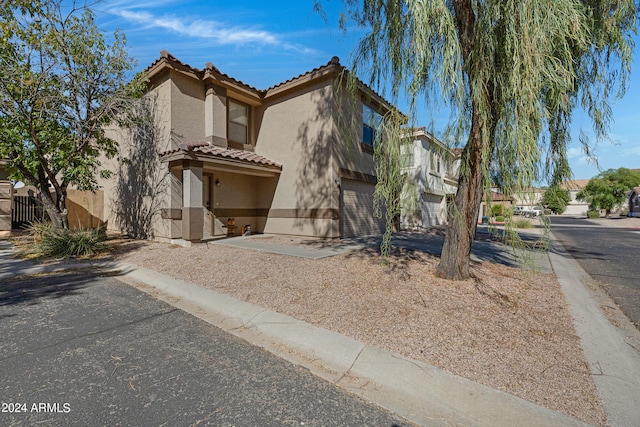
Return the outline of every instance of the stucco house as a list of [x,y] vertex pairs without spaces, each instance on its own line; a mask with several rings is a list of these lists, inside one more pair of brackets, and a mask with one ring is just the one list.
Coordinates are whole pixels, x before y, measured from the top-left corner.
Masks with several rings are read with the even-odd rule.
[[482,200],[479,212],[478,223],[482,223],[483,217],[491,217],[492,215],[491,209],[495,205],[502,205],[504,214],[510,211],[512,212],[515,205],[514,200],[518,200],[515,197],[504,194],[496,188],[493,188],[489,193],[485,193]]
[[346,71],[336,56],[324,65],[265,90],[259,90],[224,73],[208,62],[204,69],[196,69],[162,50],[160,58],[147,68],[148,88],[144,96],[147,124],[135,129],[109,128],[108,134],[119,141],[121,152],[116,159],[102,161],[116,173],[112,179],[102,181],[105,208],[100,214],[110,229],[177,243],[197,242],[211,237],[242,233],[246,227],[255,232],[336,238],[382,233],[384,222],[373,216],[373,192],[376,181],[373,154],[376,125],[393,106],[359,81],[359,98],[348,97],[343,90]]
[[413,130],[408,136],[409,142],[402,146],[402,152],[404,165],[403,171],[407,176],[407,185],[403,188],[400,222],[401,228],[417,229],[430,227],[447,223],[447,203],[453,199],[457,190],[460,154],[460,150],[452,150],[421,127]]
[[588,183],[591,179],[580,179],[578,180],[568,180],[564,181],[560,184],[560,188],[568,190],[570,195],[570,202],[567,206],[563,215],[585,216],[589,207],[589,203],[576,198],[576,196]]

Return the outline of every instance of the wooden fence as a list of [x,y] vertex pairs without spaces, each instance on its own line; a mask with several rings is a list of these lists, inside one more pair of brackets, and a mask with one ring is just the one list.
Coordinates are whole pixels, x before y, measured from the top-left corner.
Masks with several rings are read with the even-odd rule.
[[31,223],[35,221],[43,221],[45,218],[45,211],[43,207],[42,202],[33,196],[14,196],[13,202],[12,221],[12,228],[26,228]]

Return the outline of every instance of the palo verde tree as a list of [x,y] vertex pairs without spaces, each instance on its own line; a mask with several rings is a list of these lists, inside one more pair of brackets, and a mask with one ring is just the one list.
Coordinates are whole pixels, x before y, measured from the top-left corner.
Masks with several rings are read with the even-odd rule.
[[66,203],[67,189],[71,184],[81,190],[97,190],[97,175],[108,178],[109,172],[101,169],[100,156],[115,156],[118,144],[105,135],[105,128],[117,120],[122,126],[130,118],[127,113],[137,100],[142,88],[140,77],[131,78],[131,71],[135,63],[126,53],[124,35],[115,33],[110,44],[96,26],[93,13],[87,6],[60,0],[29,1],[21,0],[4,0],[0,6],[0,128],[0,157],[8,160],[7,166],[15,178],[24,180],[33,185],[41,192],[44,206],[55,227],[68,227]]
[[626,201],[627,193],[640,184],[640,173],[623,167],[616,169],[609,169],[592,178],[582,190],[576,194],[576,198],[580,200],[588,202],[590,211],[598,211],[604,208],[606,218],[610,215],[612,210]]
[[453,112],[451,124],[452,136],[464,139],[458,188],[450,213],[448,229],[436,274],[449,279],[465,279],[469,277],[470,253],[483,194],[490,190],[492,167],[499,167],[503,187],[515,193],[524,192],[544,176],[557,182],[570,175],[566,153],[572,112],[577,107],[583,108],[591,117],[596,137],[605,137],[610,117],[609,99],[624,93],[631,60],[632,40],[636,25],[636,8],[632,0],[344,0],[346,7],[342,23],[353,21],[367,31],[354,53],[352,71],[386,94],[390,93],[394,103],[403,93],[412,103],[409,114],[413,123],[422,119],[414,117],[417,103],[426,100],[428,107],[439,106],[438,100],[444,100]]

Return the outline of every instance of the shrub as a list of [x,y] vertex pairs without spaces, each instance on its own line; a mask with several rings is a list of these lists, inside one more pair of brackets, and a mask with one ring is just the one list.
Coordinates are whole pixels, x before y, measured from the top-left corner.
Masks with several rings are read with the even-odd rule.
[[495,216],[493,217],[499,216],[503,216],[504,214],[504,206],[501,204],[491,205],[491,216]]
[[107,251],[109,247],[106,242],[107,237],[103,229],[56,229],[49,223],[35,223],[30,226],[29,230],[33,237],[34,243],[35,255],[42,257],[65,257],[88,256]]
[[590,210],[588,211],[587,212],[587,217],[591,219],[596,218],[600,218],[600,211]]
[[495,219],[496,222],[504,222],[505,220],[504,216],[496,216]]
[[526,219],[518,219],[513,222],[513,227],[516,228],[520,228],[525,229],[532,228],[532,222]]

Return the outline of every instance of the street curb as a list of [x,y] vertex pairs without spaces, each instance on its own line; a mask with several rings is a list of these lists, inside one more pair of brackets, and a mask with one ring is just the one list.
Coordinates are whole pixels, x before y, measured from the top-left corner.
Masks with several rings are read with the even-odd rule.
[[308,369],[315,374],[405,418],[414,423],[425,426],[474,425],[482,426],[585,426],[586,424],[574,418],[455,375],[441,369],[371,346],[322,328],[268,310],[166,275],[128,263],[117,263],[109,266],[120,271],[120,279],[253,344],[264,348],[278,356]]
[[566,250],[562,244],[552,233],[549,256],[553,269],[567,300],[577,333],[581,340],[583,351],[601,400],[608,421],[612,427],[623,427],[637,425],[640,419],[640,340],[640,331],[620,312],[617,320],[621,327],[614,326],[605,315],[602,306],[615,307],[615,303],[595,284],[593,288],[587,285],[593,281],[580,265]]
[[503,392],[452,374],[444,370],[363,343],[339,334],[193,284],[130,263],[106,261],[88,262],[57,262],[53,264],[35,265],[28,261],[15,259],[10,265],[18,268],[0,272],[0,278],[21,275],[90,268],[100,268],[114,277],[151,295],[293,363],[306,368],[316,375],[419,425],[426,426],[472,425],[478,426],[586,426],[581,421]]

